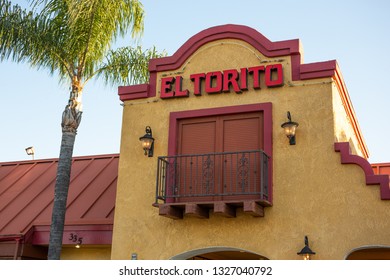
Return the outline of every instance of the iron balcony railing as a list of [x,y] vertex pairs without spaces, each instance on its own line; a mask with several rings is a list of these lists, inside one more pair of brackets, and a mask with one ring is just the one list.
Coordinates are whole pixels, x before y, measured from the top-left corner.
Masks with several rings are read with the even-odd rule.
[[269,167],[270,157],[261,150],[230,152],[186,155],[166,156],[162,156],[158,157],[157,177],[156,188],[156,204],[166,203],[189,202],[194,202],[220,200],[242,200],[246,199],[261,200],[268,200],[269,196]]

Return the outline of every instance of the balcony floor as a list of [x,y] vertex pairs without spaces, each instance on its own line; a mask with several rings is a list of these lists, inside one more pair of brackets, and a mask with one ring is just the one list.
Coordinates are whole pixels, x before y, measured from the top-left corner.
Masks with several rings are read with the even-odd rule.
[[235,201],[213,201],[191,202],[180,202],[160,204],[153,205],[159,208],[159,215],[169,218],[174,219],[182,219],[186,216],[191,216],[204,219],[209,219],[210,209],[215,214],[230,218],[235,218],[237,213],[237,208],[242,208],[244,213],[248,213],[254,217],[264,217],[264,207],[272,206],[271,203],[265,200],[237,200]]

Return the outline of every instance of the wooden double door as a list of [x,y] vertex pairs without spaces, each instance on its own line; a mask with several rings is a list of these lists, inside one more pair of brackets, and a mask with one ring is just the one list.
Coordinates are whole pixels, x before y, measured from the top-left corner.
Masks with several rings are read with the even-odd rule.
[[247,152],[262,150],[264,144],[263,125],[263,112],[254,113],[246,113],[184,119],[178,121],[177,155],[181,156],[177,158],[177,183],[176,192],[180,201],[189,201],[194,200],[198,201],[225,200],[234,200],[244,198],[251,199],[256,197],[255,193],[260,192],[261,152]]

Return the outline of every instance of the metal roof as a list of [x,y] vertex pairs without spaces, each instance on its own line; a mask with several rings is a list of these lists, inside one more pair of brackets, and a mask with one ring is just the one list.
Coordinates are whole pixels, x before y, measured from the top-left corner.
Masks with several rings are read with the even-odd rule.
[[375,163],[371,165],[375,174],[386,174],[390,176],[390,163]]
[[[37,160],[0,163],[0,236],[20,234],[26,234],[33,226],[50,226],[58,159],[46,159],[44,160]],[[115,154],[94,156],[74,157],[72,163],[72,170],[67,205],[65,225],[112,225],[114,216],[119,155]]]

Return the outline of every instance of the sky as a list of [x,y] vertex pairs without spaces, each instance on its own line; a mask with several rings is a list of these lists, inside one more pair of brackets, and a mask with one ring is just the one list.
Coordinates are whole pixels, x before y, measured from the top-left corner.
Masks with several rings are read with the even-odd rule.
[[[145,15],[145,31],[138,43],[145,48],[156,46],[159,51],[165,50],[170,56],[192,36],[209,27],[226,24],[236,24],[245,25],[255,29],[272,41],[299,39],[303,48],[304,63],[337,60],[346,84],[356,115],[369,150],[371,163],[390,162],[390,151],[389,147],[390,131],[389,117],[390,95],[389,81],[390,53],[390,0],[288,0],[268,1],[258,0],[222,1],[199,0],[195,1],[143,0]],[[59,154],[61,139],[61,115],[69,96],[68,86],[59,84],[57,76],[50,76],[48,70],[31,68],[26,64],[17,64],[10,61],[0,62],[0,96],[1,100],[0,115],[0,162],[27,160],[32,158],[25,153],[25,147],[34,146],[35,152],[35,159],[56,158]],[[119,153],[123,109],[117,93],[117,87],[109,87],[98,81],[91,81],[85,87],[83,93],[83,115],[77,136],[73,155],[78,156]],[[136,45],[129,35],[117,41],[114,48],[127,45]],[[28,8],[28,1],[18,0],[13,2]]]

